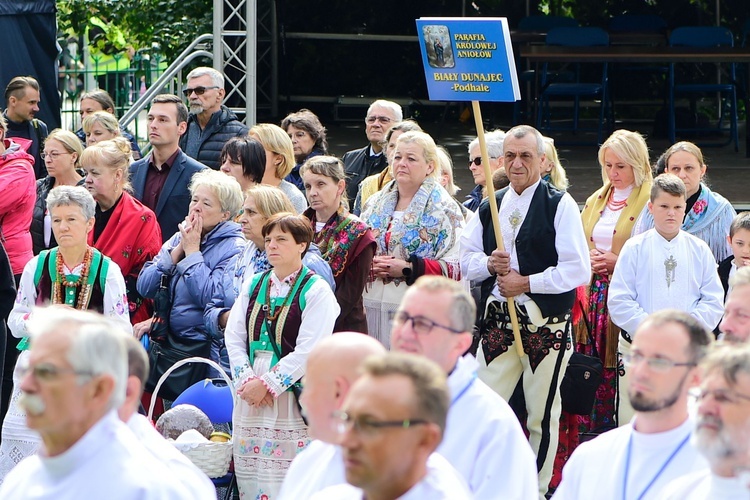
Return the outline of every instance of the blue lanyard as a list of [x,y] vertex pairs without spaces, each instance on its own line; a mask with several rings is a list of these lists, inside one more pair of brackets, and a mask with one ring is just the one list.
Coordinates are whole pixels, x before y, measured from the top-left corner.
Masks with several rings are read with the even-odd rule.
[[[641,500],[667,467],[682,448],[686,445],[690,438],[690,433],[678,445],[654,476],[642,492],[636,497],[636,500]],[[631,431],[628,443],[626,454],[626,461],[622,492],[623,490],[623,500],[627,500],[627,488],[632,448],[633,435]]]
[[477,377],[476,371],[472,377],[472,378],[458,393],[451,401],[450,406],[452,407],[469,389],[473,384]]

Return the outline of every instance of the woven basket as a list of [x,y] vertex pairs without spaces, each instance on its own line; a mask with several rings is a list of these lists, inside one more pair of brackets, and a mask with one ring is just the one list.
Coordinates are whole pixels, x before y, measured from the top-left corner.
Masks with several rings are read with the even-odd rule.
[[[233,442],[231,439],[227,442],[187,443],[171,442],[175,447],[186,456],[202,471],[210,478],[217,478],[225,476],[228,472],[232,456]],[[197,357],[191,357],[177,362],[168,369],[161,377],[156,385],[152,396],[148,414],[149,421],[153,419],[153,414],[158,392],[162,384],[173,371],[186,364],[194,362],[207,364],[219,372],[231,389],[232,382],[219,365],[208,359]],[[233,404],[236,405],[236,393],[232,390]]]

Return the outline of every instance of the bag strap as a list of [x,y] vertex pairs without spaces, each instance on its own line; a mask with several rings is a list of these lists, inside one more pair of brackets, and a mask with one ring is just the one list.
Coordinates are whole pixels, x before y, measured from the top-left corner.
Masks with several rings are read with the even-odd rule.
[[590,346],[591,344],[592,352],[593,356],[599,357],[598,351],[595,343],[591,333],[591,326],[587,319],[587,315],[583,305],[580,300],[576,300],[576,304],[581,310],[581,320],[586,328],[587,338]]

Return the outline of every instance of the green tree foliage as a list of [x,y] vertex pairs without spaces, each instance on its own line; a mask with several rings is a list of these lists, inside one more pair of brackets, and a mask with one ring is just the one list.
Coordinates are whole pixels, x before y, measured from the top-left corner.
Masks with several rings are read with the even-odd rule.
[[150,48],[156,45],[169,61],[177,55],[199,35],[212,31],[212,0],[57,0],[59,29],[69,35],[82,36],[88,29],[100,35],[94,44],[94,49],[106,53],[121,52],[128,44],[135,49]]

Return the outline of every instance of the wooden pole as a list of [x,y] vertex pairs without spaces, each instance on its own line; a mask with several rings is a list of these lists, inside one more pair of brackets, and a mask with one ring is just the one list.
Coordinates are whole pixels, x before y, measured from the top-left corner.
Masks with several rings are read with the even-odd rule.
[[[501,251],[505,251],[499,219],[499,213],[492,180],[492,173],[490,169],[489,160],[485,138],[480,106],[478,101],[472,101],[472,106],[479,143],[481,152],[482,164],[484,171],[487,195],[489,199],[490,209],[496,242],[497,248]],[[512,326],[515,346],[519,357],[524,357],[524,353],[517,314],[515,307],[515,302],[513,297],[507,297],[508,308]]]

